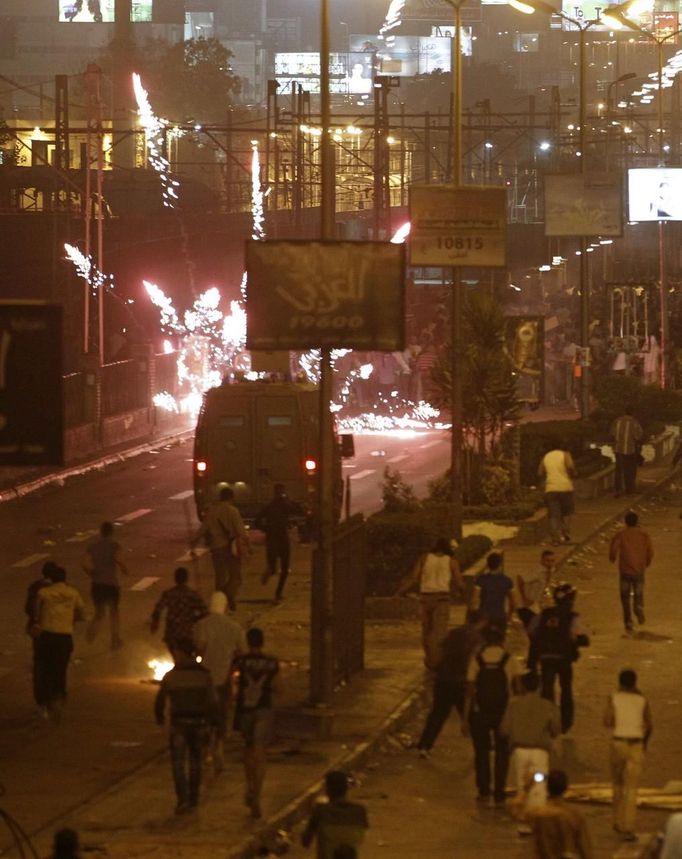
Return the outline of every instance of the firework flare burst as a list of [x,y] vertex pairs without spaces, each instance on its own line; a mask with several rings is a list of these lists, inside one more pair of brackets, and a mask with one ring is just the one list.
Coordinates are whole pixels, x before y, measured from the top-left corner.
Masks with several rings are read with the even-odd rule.
[[133,87],[137,105],[140,122],[145,132],[145,138],[147,150],[147,158],[151,167],[155,170],[160,177],[162,188],[163,206],[169,208],[175,208],[175,202],[179,199],[176,190],[179,186],[179,182],[171,177],[171,165],[163,151],[165,143],[164,136],[169,125],[167,121],[156,116],[151,106],[147,91],[142,84],[140,74],[133,73],[132,77]]

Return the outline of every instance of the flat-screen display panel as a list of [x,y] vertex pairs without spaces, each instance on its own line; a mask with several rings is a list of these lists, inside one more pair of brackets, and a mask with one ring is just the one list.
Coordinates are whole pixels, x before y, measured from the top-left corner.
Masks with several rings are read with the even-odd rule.
[[58,0],[59,6],[59,21],[71,23],[110,23],[115,21],[115,0]]
[[628,217],[630,221],[682,221],[682,168],[659,167],[661,168],[633,168],[628,171]]

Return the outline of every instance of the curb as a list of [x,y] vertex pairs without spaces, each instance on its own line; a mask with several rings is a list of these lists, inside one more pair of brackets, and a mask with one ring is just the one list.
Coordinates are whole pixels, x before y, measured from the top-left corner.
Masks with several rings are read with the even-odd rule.
[[94,471],[101,470],[113,464],[118,463],[168,444],[180,443],[184,436],[190,436],[194,433],[194,429],[185,429],[118,452],[105,455],[97,459],[87,461],[79,465],[71,466],[16,485],[9,489],[0,490],[0,503],[6,502],[20,498],[53,484],[62,485],[67,479]]
[[[226,859],[251,859],[263,845],[267,845],[274,841],[279,830],[290,830],[309,813],[315,801],[324,788],[324,779],[320,778],[305,791],[268,819],[258,832],[248,836],[227,852]],[[426,684],[420,681],[407,696],[382,722],[369,739],[357,745],[349,752],[330,762],[326,770],[339,769],[350,771],[361,768],[369,757],[386,736],[394,732],[406,721],[412,718],[424,695]]]

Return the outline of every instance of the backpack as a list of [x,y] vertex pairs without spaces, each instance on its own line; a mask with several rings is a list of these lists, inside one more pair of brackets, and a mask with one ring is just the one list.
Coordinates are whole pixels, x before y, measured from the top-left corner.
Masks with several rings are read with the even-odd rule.
[[494,663],[488,663],[483,660],[481,650],[476,657],[479,669],[476,680],[475,699],[475,709],[487,716],[498,718],[502,717],[506,708],[509,696],[509,685],[505,668],[511,654],[505,652],[500,660]]
[[574,662],[578,655],[576,645],[571,636],[571,625],[574,613],[560,612],[554,607],[543,610],[540,616],[538,625],[532,637],[533,648],[540,660],[543,656],[568,659]]

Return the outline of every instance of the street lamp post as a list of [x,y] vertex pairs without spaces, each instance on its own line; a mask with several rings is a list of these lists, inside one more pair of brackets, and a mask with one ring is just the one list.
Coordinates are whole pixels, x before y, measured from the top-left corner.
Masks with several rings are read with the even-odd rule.
[[[639,33],[656,44],[657,50],[657,86],[658,92],[657,115],[658,167],[665,166],[663,87],[663,48],[665,43],[682,33],[681,28],[660,38],[628,18],[625,13],[631,2],[627,2],[606,10],[609,21],[619,27],[625,26]],[[666,221],[658,220],[658,241],[660,304],[660,345],[661,351],[660,380],[661,388],[666,388],[669,383],[669,354],[668,285],[666,251]]]
[[[334,479],[334,448],[333,417],[330,407],[332,396],[332,373],[330,349],[321,349],[319,403],[318,539],[313,559],[311,599],[311,699],[314,704],[329,706],[333,692],[333,557],[334,519],[333,499]],[[330,136],[331,119],[329,62],[330,56],[330,29],[329,0],[320,0],[320,109],[322,134],[320,138],[321,194],[321,239],[326,242],[334,238],[333,151]]]
[[616,95],[619,84],[636,77],[636,73],[630,72],[620,75],[620,76],[609,83],[607,88],[606,111],[606,119],[607,120],[605,161],[606,171],[608,172],[610,168],[610,151],[611,127],[613,107],[613,100],[612,91],[616,87]]
[[[453,527],[455,539],[460,540],[462,536],[463,504],[462,479],[463,438],[463,418],[462,325],[463,307],[460,271],[459,267],[452,267],[451,331],[451,449],[450,494],[453,511]],[[454,34],[451,45],[452,105],[453,140],[451,173],[454,186],[459,187],[462,183],[462,97],[461,8],[465,0],[445,0],[454,11]]]
[[[579,33],[579,142],[580,172],[584,175],[587,170],[586,145],[587,141],[586,54],[586,34],[589,29],[600,22],[599,20],[582,21],[554,8],[543,0],[510,0],[510,5],[527,15],[539,11],[552,15],[557,15],[577,28]],[[579,338],[582,358],[581,362],[580,409],[581,418],[586,419],[590,411],[591,370],[589,356],[590,290],[587,252],[588,240],[584,235],[579,238],[580,246],[580,269],[579,276],[580,298],[580,334]]]

